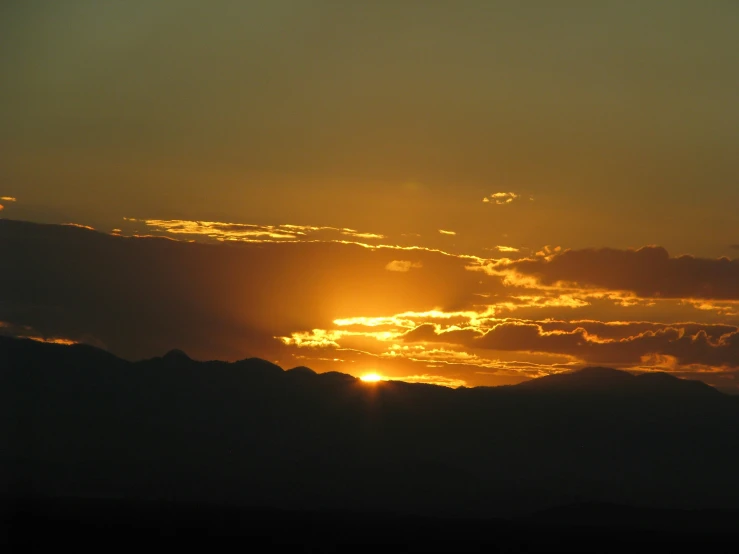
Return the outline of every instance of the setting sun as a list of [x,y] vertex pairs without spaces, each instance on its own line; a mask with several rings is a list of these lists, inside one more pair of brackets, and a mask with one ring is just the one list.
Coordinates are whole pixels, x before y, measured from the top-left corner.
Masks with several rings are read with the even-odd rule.
[[384,379],[383,378],[383,377],[376,373],[370,373],[364,375],[360,377],[361,380],[365,382],[378,382]]

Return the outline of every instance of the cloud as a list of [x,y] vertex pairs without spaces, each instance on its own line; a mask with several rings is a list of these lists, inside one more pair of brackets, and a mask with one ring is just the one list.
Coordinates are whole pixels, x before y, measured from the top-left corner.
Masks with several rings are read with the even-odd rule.
[[494,203],[497,205],[504,205],[512,203],[521,196],[517,194],[512,192],[497,192],[483,198],[483,203]]
[[152,231],[176,235],[187,235],[201,239],[221,241],[259,242],[282,241],[339,240],[347,237],[356,239],[375,240],[387,238],[384,234],[363,232],[348,228],[321,226],[296,225],[292,224],[268,225],[205,221],[179,220],[170,220],[123,218],[128,222],[145,224]]
[[584,326],[565,325],[561,328],[530,322],[511,321],[498,324],[483,332],[471,329],[440,330],[436,325],[424,324],[406,333],[402,338],[407,342],[430,342],[456,344],[467,348],[484,349],[500,351],[537,352],[567,355],[589,363],[620,365],[634,365],[656,356],[669,356],[682,365],[701,364],[706,366],[739,368],[739,328],[726,326],[718,333],[695,326],[665,325],[659,327],[653,323],[653,328],[619,338],[611,338],[591,334]]
[[457,234],[455,231],[454,231],[439,229],[439,233],[444,235],[448,235],[453,236]]
[[480,335],[480,331],[473,328],[468,328],[462,329],[456,326],[452,326],[448,331],[435,324],[429,323],[424,323],[402,335],[402,340],[406,342],[413,343],[423,342],[457,344],[461,345],[470,344],[472,340]]
[[[506,286],[504,280],[512,271],[513,260],[486,260],[489,275],[468,270],[471,264],[482,268],[479,260],[428,249],[367,244],[343,240],[300,240],[307,227],[281,226],[281,231],[298,235],[298,240],[188,242],[174,232],[151,238],[104,234],[77,227],[33,224],[0,219],[0,258],[6,263],[0,275],[0,320],[20,328],[26,336],[82,342],[98,341],[115,353],[131,360],[158,355],[174,348],[184,348],[196,358],[233,360],[253,356],[310,366],[320,371],[335,370],[358,375],[371,369],[389,377],[430,375],[462,380],[471,385],[498,384],[559,371],[570,364],[595,363],[637,368],[672,362],[672,371],[711,372],[738,365],[737,322],[729,319],[739,310],[739,300],[640,299],[632,293],[588,288],[567,289],[537,282],[531,288]],[[549,248],[545,257],[532,260],[543,265],[567,253]]]
[[467,385],[466,381],[462,379],[446,377],[437,375],[422,374],[420,375],[415,375],[396,377],[387,380],[401,381],[411,383],[420,383],[444,386],[454,388],[463,387]]
[[0,320],[32,326],[42,336],[76,339],[92,333],[118,355],[131,359],[158,355],[173,348],[185,348],[199,359],[237,359],[254,355],[276,360],[286,345],[274,338],[312,329],[328,329],[335,318],[426,310],[430,304],[447,309],[472,304],[479,276],[464,269],[469,260],[430,250],[414,249],[410,269],[421,266],[429,271],[408,271],[403,279],[385,268],[398,260],[398,248],[367,247],[353,242],[225,242],[205,243],[109,235],[71,226],[46,225],[0,220],[0,257],[4,262],[0,278]]
[[413,262],[405,260],[393,260],[386,265],[385,269],[389,271],[400,272],[407,272],[413,269],[418,269],[424,266],[419,262]]
[[681,329],[683,333],[692,336],[701,331],[705,332],[713,340],[717,340],[722,336],[739,330],[738,326],[725,324],[710,324],[691,322],[684,322],[664,323],[640,321],[611,321],[607,322],[587,320],[557,321],[553,320],[535,321],[544,331],[560,330],[572,331],[578,328],[584,329],[589,336],[591,340],[620,340],[635,336],[649,331],[655,332],[669,328]]
[[499,245],[495,247],[498,251],[508,253],[515,252],[519,252],[519,248]]
[[4,321],[0,321],[0,336],[10,336],[30,339],[39,342],[68,345],[76,344],[82,342],[105,349],[105,345],[90,335],[86,335],[77,340],[59,336],[50,336],[40,332],[28,325],[16,324]]
[[[285,224],[279,225],[268,225],[182,220],[167,220],[123,218],[126,223],[121,233],[128,236],[143,237],[175,237],[181,241],[194,241],[206,243],[231,242],[256,243],[325,243],[354,244],[369,249],[382,249],[425,252],[431,252],[455,258],[471,260],[476,263],[482,263],[485,259],[471,254],[453,253],[436,248],[416,245],[403,245],[373,242],[360,242],[360,239],[374,241],[389,238],[382,234],[360,232],[347,228]],[[140,225],[145,225],[148,232],[144,233],[139,230]],[[457,234],[451,231],[443,231],[447,234]],[[407,237],[420,235],[402,235]]]
[[74,227],[84,229],[91,230],[95,231],[94,227],[92,227],[87,225],[75,223],[65,223],[64,226]]
[[505,260],[489,264],[488,269],[491,274],[506,274],[510,283],[534,283],[546,287],[598,289],[616,291],[628,291],[642,298],[653,298],[739,300],[739,259],[720,258],[716,259],[700,258],[687,255],[672,258],[664,248],[657,246],[648,246],[635,250],[621,250],[609,248],[556,251],[542,251],[540,257],[533,259]]
[[8,196],[2,196],[1,198],[0,196],[0,201],[12,202],[16,202],[18,200],[14,197]]
[[[375,233],[361,232],[347,228],[341,229],[341,234],[354,238],[361,239],[381,239],[388,238],[384,235]],[[333,229],[328,227],[324,227],[321,229]]]

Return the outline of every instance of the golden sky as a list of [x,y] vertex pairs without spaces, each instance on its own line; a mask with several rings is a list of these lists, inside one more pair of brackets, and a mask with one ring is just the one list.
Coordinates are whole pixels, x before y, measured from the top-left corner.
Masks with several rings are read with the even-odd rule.
[[[737,390],[739,362],[739,102],[739,7],[735,2],[682,0],[522,2],[492,0],[365,2],[323,0],[108,2],[85,0],[24,2],[11,0],[0,5],[0,211],[0,259],[7,262],[0,278],[0,324],[4,333],[95,343],[127,358],[153,356],[178,347],[199,358],[265,357],[278,363],[460,386],[503,384],[587,364],[673,372]],[[25,226],[12,220],[93,228]]]

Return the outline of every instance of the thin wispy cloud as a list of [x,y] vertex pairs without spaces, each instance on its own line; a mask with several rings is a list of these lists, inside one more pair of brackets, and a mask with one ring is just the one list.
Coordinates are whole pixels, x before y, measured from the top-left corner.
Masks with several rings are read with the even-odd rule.
[[95,230],[94,227],[87,225],[76,223],[65,223],[64,226],[74,227],[89,230]]
[[[125,230],[118,233],[128,236],[143,237],[158,237],[189,242],[234,242],[257,243],[324,243],[351,244],[372,250],[379,249],[426,252],[431,252],[454,258],[471,260],[478,265],[491,260],[470,254],[454,253],[428,246],[389,244],[385,242],[371,242],[387,239],[385,234],[360,232],[353,229],[324,226],[314,226],[287,224],[269,225],[183,220],[168,220],[140,219],[123,217]],[[456,235],[454,231],[439,231],[443,234]],[[145,226],[148,232],[144,233],[139,229],[139,225]]]
[[466,381],[462,379],[458,379],[436,375],[424,374],[416,375],[396,377],[388,380],[393,380],[411,383],[420,383],[437,385],[450,387],[452,388],[463,387],[467,385]]
[[446,235],[453,236],[457,234],[455,231],[439,229],[439,233],[443,235]]
[[413,262],[405,260],[393,260],[385,266],[385,269],[389,271],[400,272],[407,272],[413,269],[419,269],[423,266],[421,262]]
[[349,237],[354,239],[377,240],[388,238],[383,234],[358,231],[354,229],[325,226],[296,225],[292,224],[268,225],[222,222],[182,220],[168,220],[124,218],[125,222],[142,223],[151,230],[178,235],[189,235],[221,241],[238,241],[245,242],[317,240],[330,238]]
[[0,199],[0,201],[12,202],[16,202],[18,200],[14,197],[8,196],[1,196]]

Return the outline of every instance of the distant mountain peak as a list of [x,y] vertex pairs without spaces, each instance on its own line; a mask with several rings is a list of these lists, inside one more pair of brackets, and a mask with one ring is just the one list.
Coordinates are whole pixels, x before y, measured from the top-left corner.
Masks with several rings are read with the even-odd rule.
[[515,387],[524,390],[547,392],[586,393],[611,393],[673,395],[720,394],[717,390],[703,382],[683,379],[664,372],[648,372],[635,375],[627,371],[606,367],[593,366],[569,372],[550,375],[515,385]]
[[302,374],[316,375],[316,372],[310,368],[305,366],[298,366],[287,370],[291,373]]
[[515,385],[519,388],[527,390],[556,391],[582,391],[611,390],[630,385],[635,377],[628,372],[606,367],[593,366],[577,370],[563,373],[554,374]]
[[192,360],[185,352],[179,349],[173,349],[168,352],[163,356],[163,360],[170,362],[191,362]]
[[626,376],[633,377],[633,375],[626,371],[600,366],[590,366],[570,372],[569,375],[577,375],[581,377],[617,378],[625,378]]

